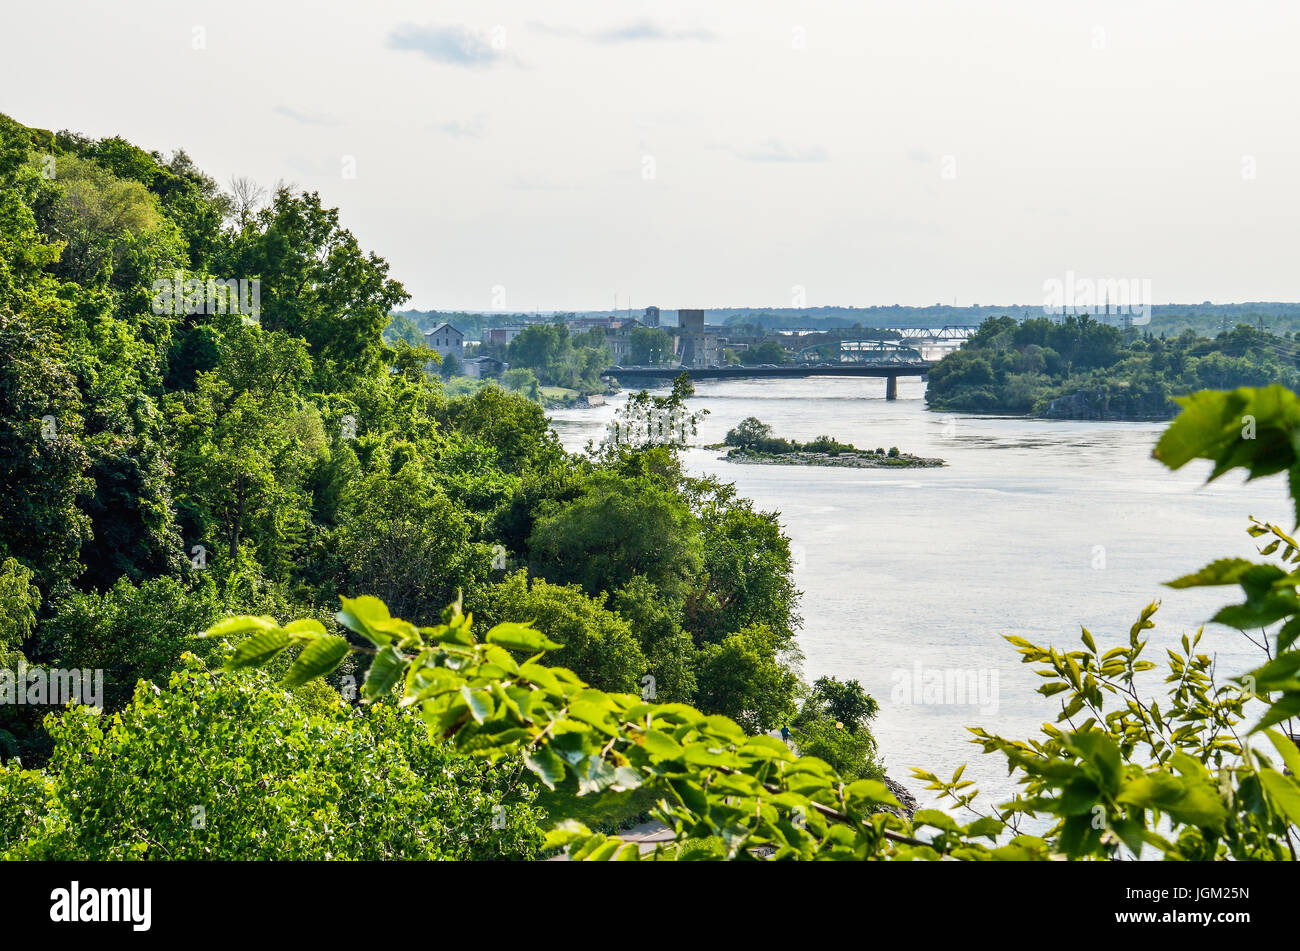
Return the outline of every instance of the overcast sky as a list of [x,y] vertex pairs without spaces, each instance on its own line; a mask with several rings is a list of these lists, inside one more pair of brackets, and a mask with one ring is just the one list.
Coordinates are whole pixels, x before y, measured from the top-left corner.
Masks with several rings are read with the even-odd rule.
[[754,306],[829,305],[1038,302],[1051,278],[1146,279],[1156,302],[1300,300],[1300,4],[1289,2],[1088,2],[971,0],[642,2],[218,2],[118,0],[112,3],[6,4],[0,34],[0,110],[29,126],[124,137],[150,150],[184,149],[218,181],[236,174],[318,190],[365,246],[385,257],[420,308],[491,310]]

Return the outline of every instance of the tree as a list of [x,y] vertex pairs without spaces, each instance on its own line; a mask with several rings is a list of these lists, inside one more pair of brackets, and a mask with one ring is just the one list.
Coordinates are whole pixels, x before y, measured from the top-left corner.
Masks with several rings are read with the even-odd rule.
[[444,604],[461,590],[476,591],[489,573],[492,555],[486,545],[471,541],[472,529],[465,512],[453,503],[420,461],[411,457],[392,473],[391,469],[404,455],[400,447],[348,487],[339,529],[324,543],[326,550],[316,556],[323,565],[330,565],[331,587],[343,591],[377,591],[394,604],[400,604],[405,615],[429,623],[438,617]]
[[482,614],[489,621],[529,621],[540,625],[564,642],[564,648],[556,653],[555,660],[600,689],[640,692],[642,676],[652,671],[626,620],[605,608],[600,600],[587,596],[577,585],[555,585],[540,579],[529,582],[525,572],[517,571],[500,584],[489,589],[484,593]]
[[508,358],[513,367],[520,367],[532,370],[545,378],[547,369],[561,360],[571,345],[567,327],[563,324],[547,324],[535,323],[527,326],[510,341],[507,350]]
[[51,331],[36,331],[23,320],[0,313],[0,417],[6,421],[0,431],[0,555],[16,557],[34,568],[40,585],[47,591],[76,577],[81,572],[80,552],[91,536],[91,521],[79,504],[95,485],[87,474],[91,461],[81,438],[83,426],[81,396],[65,362],[57,336]]
[[592,596],[613,591],[635,575],[642,575],[670,597],[680,597],[698,570],[701,550],[695,520],[687,504],[659,480],[652,477],[624,478],[609,472],[596,472],[574,500],[552,506],[536,519],[527,543],[530,572],[559,583],[577,582]]
[[789,540],[783,533],[777,512],[756,512],[750,502],[736,497],[734,486],[722,486],[704,495],[697,505],[702,561],[700,580],[687,600],[684,625],[701,641],[717,641],[726,634],[759,623],[777,634],[783,649],[793,644],[795,632],[802,621],[796,610],[799,594],[792,579],[793,563]]
[[287,570],[290,548],[298,541],[306,524],[309,501],[304,490],[306,471],[320,447],[309,455],[303,451],[311,445],[295,422],[299,411],[293,399],[283,395],[263,400],[251,391],[236,392],[231,384],[214,374],[202,374],[194,394],[185,394],[173,404],[178,432],[177,463],[178,502],[186,535],[187,554],[198,544],[213,554],[223,548],[233,564],[243,543],[247,541],[259,551],[264,564]]
[[840,681],[835,677],[823,676],[814,681],[810,695],[800,712],[800,719],[812,719],[823,717],[833,721],[849,732],[856,732],[866,727],[869,720],[875,717],[879,709],[878,703],[868,695],[857,680]]
[[790,355],[780,343],[772,339],[767,339],[740,352],[739,359],[742,364],[748,365],[771,364],[781,365],[791,363],[792,359]]
[[508,765],[489,767],[460,756],[443,743],[430,743],[420,717],[381,703],[360,714],[346,709],[335,694],[314,700],[270,688],[264,678],[213,676],[192,657],[161,693],[142,687],[121,714],[100,717],[82,706],[50,718],[55,753],[42,795],[31,789],[11,804],[6,792],[35,784],[38,772],[0,769],[0,858],[90,861],[136,859],[198,860],[219,858],[295,860],[356,859],[528,859],[536,856],[541,837],[531,789],[513,786]]
[[662,446],[674,451],[687,445],[690,438],[697,433],[699,422],[709,410],[690,411],[685,401],[695,392],[688,373],[683,372],[675,378],[671,392],[666,396],[652,396],[646,389],[630,395],[623,406],[618,409],[609,427],[609,433],[601,448],[608,461],[614,459],[627,450],[637,451]]
[[14,558],[6,558],[0,566],[0,667],[12,667],[20,657],[23,643],[35,630],[36,613],[41,605],[40,591],[33,583],[34,573]]
[[382,330],[388,325],[390,311],[409,297],[400,283],[388,277],[388,264],[376,255],[363,253],[351,232],[341,226],[337,209],[324,209],[317,193],[294,194],[284,186],[276,189],[269,206],[262,208],[251,223],[240,231],[220,266],[225,274],[261,279],[261,326],[306,340],[320,377],[335,370],[346,377],[377,369],[382,351]]
[[486,444],[497,448],[499,464],[504,471],[517,474],[528,468],[540,467],[562,455],[557,438],[550,428],[543,410],[536,402],[507,392],[494,384],[487,384],[470,395],[450,400],[442,414],[446,422],[461,433],[478,438]]
[[465,367],[462,361],[454,353],[450,353],[443,359],[440,370],[440,374],[443,379],[466,375]]
[[757,449],[772,438],[772,428],[755,417],[747,417],[726,433],[724,440],[726,445],[750,449]]
[[691,635],[680,624],[681,606],[666,599],[646,577],[634,576],[614,592],[610,600],[611,605],[618,615],[626,619],[646,658],[647,673],[653,678],[653,695],[647,698],[667,702],[694,702],[697,688],[696,672],[698,661],[697,651]]
[[706,645],[700,651],[697,673],[697,701],[701,709],[726,716],[737,722],[749,734],[765,733],[788,721],[795,713],[795,699],[799,686],[798,674],[780,660],[781,638],[764,625],[754,625],[725,636],[720,642]]
[[634,327],[629,334],[629,363],[633,365],[656,365],[668,362],[673,358],[673,340],[669,334],[659,328]]
[[807,699],[792,722],[794,741],[801,754],[815,756],[830,764],[840,775],[849,778],[878,778],[883,775],[883,768],[875,761],[876,743],[867,725],[878,711],[878,703],[854,680],[840,682],[836,677],[821,677],[815,681]]
[[229,182],[231,202],[230,206],[237,225],[242,228],[247,226],[254,214],[259,208],[266,194],[266,189],[249,177],[232,175]]
[[189,587],[173,577],[159,577],[136,584],[123,577],[104,594],[73,592],[53,604],[53,616],[41,629],[45,648],[62,668],[104,670],[104,708],[110,712],[123,708],[134,694],[138,680],[164,686],[179,665],[182,653],[195,648],[194,637],[216,621],[226,608],[211,582]]

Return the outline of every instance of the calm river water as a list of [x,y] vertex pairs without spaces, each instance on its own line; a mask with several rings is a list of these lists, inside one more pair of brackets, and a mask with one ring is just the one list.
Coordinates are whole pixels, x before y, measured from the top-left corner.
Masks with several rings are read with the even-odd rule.
[[[898,401],[885,401],[883,379],[701,381],[691,407],[709,410],[696,442],[717,443],[742,417],[757,416],[783,437],[805,440],[825,433],[861,447],[890,447],[947,460],[945,468],[896,471],[730,464],[717,452],[692,447],[683,456],[689,470],[723,477],[763,508],[777,511],[795,550],[804,624],[799,638],[808,680],[827,673],[859,680],[882,706],[873,727],[891,775],[909,785],[923,803],[932,801],[909,776],[915,765],[949,776],[960,763],[990,797],[1005,797],[1012,789],[1002,758],[973,746],[964,727],[977,725],[1010,738],[1027,738],[1060,707],[1033,691],[1041,683],[1002,635],[1073,649],[1086,625],[1102,647],[1126,643],[1128,629],[1144,604],[1162,599],[1147,658],[1163,664],[1166,647],[1205,623],[1230,595],[1230,589],[1176,591],[1161,584],[1225,555],[1253,556],[1257,550],[1245,530],[1248,514],[1284,523],[1291,512],[1281,477],[1246,484],[1237,473],[1204,487],[1208,463],[1172,473],[1149,457],[1163,424],[1063,422],[932,413],[923,407],[924,381],[902,378]],[[1201,649],[1216,656],[1221,675],[1240,673],[1256,665],[1262,655],[1237,632],[1207,623]],[[619,400],[602,408],[553,411],[552,425],[570,450],[601,438]],[[934,697],[919,689],[936,673],[982,687],[982,695]]]

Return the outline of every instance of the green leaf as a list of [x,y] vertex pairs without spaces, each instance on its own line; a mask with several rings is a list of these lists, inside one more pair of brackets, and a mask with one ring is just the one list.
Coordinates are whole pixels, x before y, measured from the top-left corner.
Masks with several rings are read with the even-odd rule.
[[503,623],[495,626],[487,632],[485,639],[486,643],[499,645],[508,649],[536,653],[546,650],[557,649],[564,646],[550,640],[529,625],[516,623]]
[[1294,775],[1300,776],[1300,751],[1297,747],[1296,743],[1287,736],[1273,729],[1267,729],[1266,734],[1282,758],[1288,770]]
[[339,623],[348,629],[366,638],[378,646],[384,646],[394,638],[384,628],[392,619],[387,606],[379,598],[367,595],[356,598],[339,597],[343,608],[335,615]]
[[368,670],[363,688],[363,698],[368,701],[380,697],[388,695],[405,671],[407,660],[399,652],[390,645],[381,649],[375,656]]
[[684,748],[671,737],[660,731],[651,729],[646,731],[644,735],[644,747],[654,760],[658,761],[676,759],[683,754]]
[[1285,776],[1273,770],[1265,768],[1259,771],[1260,779],[1265,790],[1289,822],[1293,824],[1300,824],[1300,786],[1294,778]]
[[851,783],[844,791],[851,801],[889,806],[897,808],[901,808],[896,798],[884,783],[869,779],[862,779]]
[[460,694],[468,705],[471,714],[477,723],[481,724],[493,713],[495,706],[490,691],[483,689],[473,689],[463,685],[460,690]]
[[1300,693],[1286,693],[1277,701],[1272,704],[1258,723],[1251,729],[1251,733],[1258,732],[1296,716],[1300,716]]
[[1214,561],[1200,570],[1166,583],[1167,587],[1180,589],[1203,586],[1211,586],[1237,584],[1246,571],[1255,566],[1255,563],[1239,558],[1227,558]]
[[236,636],[254,632],[268,631],[278,627],[274,619],[268,616],[237,616],[224,619],[200,634],[199,638],[211,638]]
[[298,639],[309,639],[321,636],[326,636],[327,632],[323,625],[317,620],[308,618],[296,620],[284,626],[283,630]]
[[553,791],[558,783],[564,780],[565,772],[565,765],[562,759],[547,747],[541,747],[525,754],[523,758],[526,767],[538,776],[547,787]]
[[340,664],[350,651],[349,643],[343,638],[336,636],[327,636],[311,642],[300,653],[281,682],[281,686],[291,689],[332,671]]
[[258,666],[272,659],[291,643],[290,635],[278,627],[255,634],[239,644],[234,653],[225,663],[225,669],[232,670],[253,666]]

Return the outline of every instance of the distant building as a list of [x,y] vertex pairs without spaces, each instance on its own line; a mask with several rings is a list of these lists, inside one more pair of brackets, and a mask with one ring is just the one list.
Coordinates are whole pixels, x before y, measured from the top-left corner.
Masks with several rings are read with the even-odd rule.
[[616,365],[624,365],[630,354],[630,344],[629,329],[612,329],[606,331],[606,344],[610,347],[612,361]]
[[425,333],[426,344],[429,348],[437,351],[445,360],[448,355],[454,354],[458,359],[464,356],[464,333],[444,321]]
[[678,325],[679,333],[687,334],[692,333],[704,334],[705,324],[705,312],[701,309],[678,309]]
[[643,325],[650,328],[658,328],[660,325],[660,308],[656,306],[648,306],[645,310],[642,320]]
[[616,315],[610,316],[586,317],[575,318],[565,321],[570,330],[580,332],[596,328],[607,329],[618,327],[621,319]]
[[718,343],[718,335],[714,333],[700,333],[698,334],[686,334],[679,337],[681,342],[679,350],[682,365],[689,367],[705,367],[718,365],[719,354]]
[[495,327],[484,330],[482,335],[484,343],[506,345],[523,331],[524,327]]
[[716,332],[706,332],[704,309],[678,309],[678,318],[676,350],[683,366],[694,367],[717,366],[719,357],[718,343],[719,337]]
[[493,357],[487,356],[468,358],[463,361],[466,376],[475,379],[499,378],[509,368],[509,364]]

